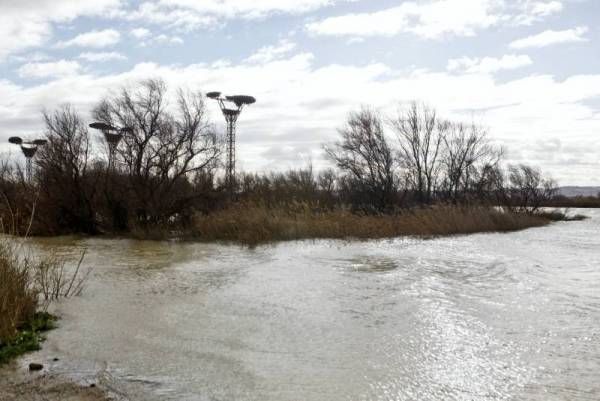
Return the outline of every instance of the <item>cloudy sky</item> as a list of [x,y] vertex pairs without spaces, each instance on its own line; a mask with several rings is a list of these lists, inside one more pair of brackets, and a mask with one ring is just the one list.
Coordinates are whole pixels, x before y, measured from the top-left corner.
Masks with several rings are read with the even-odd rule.
[[[600,185],[600,0],[93,0],[0,0],[0,152],[12,151],[6,141],[9,135],[34,136],[42,132],[41,111],[69,102],[85,115],[99,98],[122,85],[147,77],[163,77],[171,87],[184,86],[194,90],[256,95],[258,103],[245,111],[239,125],[238,159],[240,168],[255,171],[303,166],[310,161],[317,167],[325,166],[321,145],[336,138],[336,131],[349,111],[366,104],[389,113],[412,99],[429,103],[448,117],[481,123],[488,127],[494,140],[506,147],[510,161],[531,163],[542,168],[564,185]],[[214,104],[209,104],[213,121],[222,129],[221,115]]]

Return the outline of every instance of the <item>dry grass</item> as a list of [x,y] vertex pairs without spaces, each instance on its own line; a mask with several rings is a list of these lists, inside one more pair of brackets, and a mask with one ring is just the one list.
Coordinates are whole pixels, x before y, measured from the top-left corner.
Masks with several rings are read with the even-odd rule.
[[18,329],[28,321],[33,318],[37,308],[37,291],[33,285],[31,273],[31,266],[27,263],[18,259],[17,254],[13,246],[6,241],[0,239],[0,344],[4,344],[13,338],[16,334]]
[[0,241],[0,364],[24,352],[39,349],[39,344],[43,339],[41,332],[47,330],[53,326],[53,317],[45,312],[52,301],[77,295],[81,292],[85,281],[89,274],[90,270],[83,272],[80,267],[83,259],[83,254],[74,272],[66,269],[64,260],[51,253],[47,255],[31,256],[23,241],[10,237],[2,237]]
[[518,230],[547,224],[549,220],[541,217],[522,214],[516,214],[488,207],[440,207],[415,209],[398,214],[377,216],[356,214],[348,211],[315,212],[304,206],[271,209],[253,205],[240,205],[208,215],[195,216],[193,238],[204,241],[230,241],[252,245],[267,242],[318,238],[347,239],[351,238],[364,239],[390,238],[400,236],[432,236]]

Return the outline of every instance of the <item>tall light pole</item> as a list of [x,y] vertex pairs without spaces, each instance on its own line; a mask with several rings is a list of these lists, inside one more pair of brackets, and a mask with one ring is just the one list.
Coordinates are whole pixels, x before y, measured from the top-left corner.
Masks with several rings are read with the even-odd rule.
[[31,183],[33,175],[33,169],[32,160],[35,155],[37,151],[39,146],[44,146],[48,141],[44,139],[38,139],[31,141],[23,141],[22,137],[14,136],[9,138],[9,143],[19,145],[26,159],[26,178],[27,182]]
[[132,133],[133,129],[130,127],[124,127],[118,128],[105,123],[99,122],[94,122],[89,125],[89,127],[94,129],[101,130],[108,145],[109,151],[108,171],[113,172],[115,168],[115,158],[116,150],[122,138],[124,133]]
[[255,98],[251,96],[243,95],[226,96],[219,92],[209,92],[205,96],[218,102],[227,124],[227,156],[225,182],[229,191],[233,192],[235,185],[235,171],[236,157],[235,153],[236,133],[236,125],[238,117],[245,106],[250,105],[256,102]]

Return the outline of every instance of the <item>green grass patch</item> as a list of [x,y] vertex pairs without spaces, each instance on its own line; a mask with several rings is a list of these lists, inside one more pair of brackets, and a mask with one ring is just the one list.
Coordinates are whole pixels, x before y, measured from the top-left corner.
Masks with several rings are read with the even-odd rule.
[[12,339],[4,344],[0,343],[0,364],[4,364],[14,358],[28,352],[40,350],[40,343],[44,341],[45,337],[43,333],[56,327],[56,317],[46,312],[37,312],[31,320],[19,327],[16,336]]

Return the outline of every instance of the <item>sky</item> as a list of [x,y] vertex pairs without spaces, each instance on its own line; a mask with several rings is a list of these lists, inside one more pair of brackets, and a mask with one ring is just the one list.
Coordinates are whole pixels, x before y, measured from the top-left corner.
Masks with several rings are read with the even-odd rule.
[[[69,102],[86,118],[97,101],[122,87],[146,78],[163,78],[174,92],[179,87],[202,92],[215,91],[256,96],[257,103],[245,109],[238,123],[238,169],[249,171],[281,170],[312,165],[318,169],[328,166],[321,145],[334,141],[349,112],[367,105],[389,116],[413,100],[427,103],[447,118],[480,124],[488,128],[492,140],[506,149],[508,163],[527,163],[541,168],[562,185],[600,185],[600,0],[113,0],[0,0],[0,151],[7,157],[17,157],[17,150],[6,142],[10,135],[34,138],[44,134],[41,113]],[[211,119],[219,130],[224,130],[224,122],[216,103],[207,103]]]

